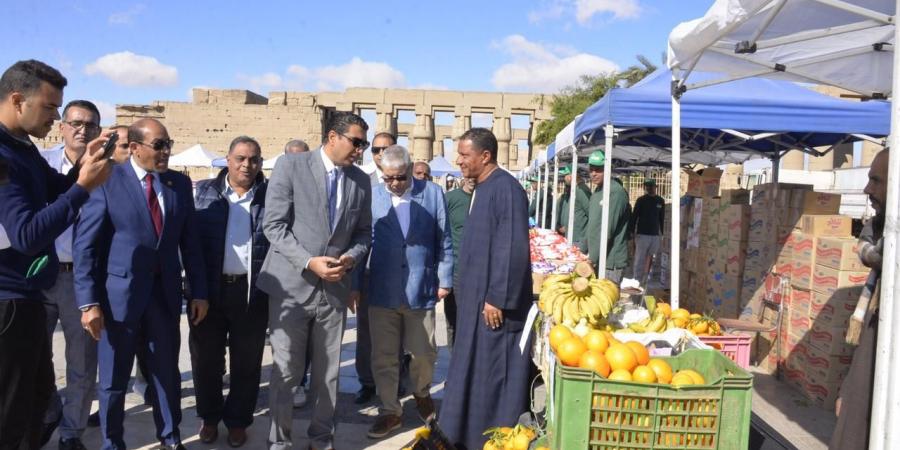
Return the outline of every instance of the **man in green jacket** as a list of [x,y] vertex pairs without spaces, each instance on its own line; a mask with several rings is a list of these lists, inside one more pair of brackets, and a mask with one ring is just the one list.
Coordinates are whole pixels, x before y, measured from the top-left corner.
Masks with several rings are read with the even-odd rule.
[[588,220],[591,194],[590,189],[577,173],[573,174],[570,166],[560,170],[559,174],[564,176],[565,184],[565,189],[558,206],[557,232],[566,237],[569,225],[569,204],[572,176],[576,176],[576,188],[574,219],[574,225],[572,243],[578,247],[585,254],[588,248],[585,235],[588,224]]
[[610,186],[609,201],[609,213],[608,240],[605,244],[600,242],[603,199],[605,160],[605,154],[601,151],[596,151],[589,157],[589,168],[591,180],[596,187],[590,198],[590,203],[587,230],[587,242],[590,259],[594,265],[598,265],[601,248],[605,247],[607,253],[605,278],[617,283],[621,282],[623,270],[627,265],[628,254],[627,243],[627,234],[631,211],[628,194],[619,182],[614,179]]

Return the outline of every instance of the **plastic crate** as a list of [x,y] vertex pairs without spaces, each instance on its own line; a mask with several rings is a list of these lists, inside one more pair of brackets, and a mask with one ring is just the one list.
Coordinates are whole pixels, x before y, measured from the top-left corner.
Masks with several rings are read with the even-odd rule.
[[750,367],[750,359],[752,336],[748,335],[724,335],[720,336],[698,336],[703,343],[717,349],[723,354],[737,364],[740,368],[747,369]]
[[676,371],[683,368],[692,368],[705,375],[708,385],[676,387],[668,385],[613,381],[604,378],[589,370],[556,365],[552,387],[553,397],[550,405],[548,430],[551,447],[556,450],[582,450],[647,449],[664,450],[687,449],[746,450],[749,444],[752,386],[752,376],[717,351],[693,349],[671,358],[664,358]]

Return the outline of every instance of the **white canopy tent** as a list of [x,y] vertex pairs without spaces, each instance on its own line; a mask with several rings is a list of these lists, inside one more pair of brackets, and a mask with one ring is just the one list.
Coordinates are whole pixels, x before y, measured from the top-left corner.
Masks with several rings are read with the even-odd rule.
[[[669,41],[669,65],[675,74],[673,85],[673,129],[680,128],[680,94],[687,90],[715,82],[690,84],[686,81],[694,69],[719,71],[729,75],[720,82],[755,76],[762,76],[828,84],[876,98],[889,96],[900,88],[900,57],[894,49],[898,31],[894,25],[900,0],[721,0],[717,0],[703,18],[681,24],[672,31]],[[900,259],[897,249],[900,232],[900,158],[889,159],[879,322],[878,329],[886,331],[878,334],[869,436],[869,449],[893,449],[900,436],[900,387],[891,380],[900,368],[900,333],[895,331],[900,322],[900,307],[895,303],[900,297],[900,286],[897,282]],[[900,144],[900,106],[895,101],[891,105],[891,133],[887,143],[896,150]],[[673,143],[673,158],[677,157],[680,146]]]
[[212,167],[214,160],[219,157],[215,154],[205,149],[201,145],[197,144],[177,154],[173,155],[169,158],[169,166],[192,167]]
[[275,165],[279,158],[280,158],[284,155],[280,154],[270,159],[265,159],[263,162],[262,168],[265,169],[269,170],[274,169]]

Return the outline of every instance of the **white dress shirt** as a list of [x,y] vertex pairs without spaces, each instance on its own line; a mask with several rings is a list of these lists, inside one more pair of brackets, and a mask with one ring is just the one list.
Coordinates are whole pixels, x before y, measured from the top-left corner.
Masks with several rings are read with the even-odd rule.
[[229,203],[229,208],[225,240],[225,251],[222,272],[228,275],[243,275],[249,272],[252,242],[251,231],[251,218],[250,207],[254,195],[255,187],[249,190],[242,195],[238,194],[231,186],[227,176],[225,181],[226,187],[225,194]]
[[[402,234],[405,239],[407,237],[410,221],[411,183],[409,188],[403,193],[405,194],[399,196],[388,190],[391,195],[391,199],[393,208],[400,224]],[[387,189],[386,184],[384,189]]]
[[342,168],[336,166],[325,153],[324,148],[320,148],[320,153],[325,167],[326,173],[325,179],[326,183],[326,204],[327,206],[327,199],[330,198],[331,193],[330,191],[329,174],[331,170],[337,167],[339,169],[337,172],[337,191],[335,213],[337,219],[339,210],[342,203],[342,189],[344,181],[344,176]]
[[[153,181],[153,188],[157,196],[162,218],[164,224],[165,216],[165,205],[161,182],[158,173],[152,171]],[[145,200],[146,205],[146,183],[144,179],[148,171],[140,167],[135,161],[133,155],[129,160],[141,184],[142,192],[142,196]]]

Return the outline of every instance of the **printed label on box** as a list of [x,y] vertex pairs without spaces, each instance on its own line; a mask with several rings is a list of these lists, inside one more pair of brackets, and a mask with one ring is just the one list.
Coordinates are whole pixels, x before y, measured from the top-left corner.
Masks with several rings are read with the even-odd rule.
[[864,285],[868,278],[869,272],[858,272],[842,271],[817,264],[813,270],[812,290],[823,293],[830,294],[842,288],[850,288]]
[[807,234],[794,232],[791,237],[791,250],[793,259],[800,260],[812,261],[815,256],[817,240],[817,237]]
[[804,370],[807,374],[808,378],[813,378],[825,382],[840,382],[846,375],[852,361],[852,356],[848,355],[828,355],[823,353],[814,347],[809,347],[807,350]]
[[866,271],[867,269],[862,263],[858,255],[858,240],[851,238],[823,237],[819,239],[816,248],[816,263],[826,266],[845,271]]
[[852,355],[854,348],[845,343],[846,328],[822,327],[819,323],[813,322],[812,327],[806,334],[810,346],[818,350],[823,354],[832,355]]
[[862,288],[850,289],[855,292],[847,294],[840,293],[833,295],[825,294],[813,291],[811,296],[810,311],[810,316],[813,321],[821,323],[822,326],[841,327],[847,327],[849,324],[849,320],[855,310]]
[[792,289],[791,294],[791,307],[792,311],[796,311],[803,314],[808,318],[810,317],[811,297],[811,291],[800,289]]
[[838,215],[803,215],[801,221],[802,225],[800,230],[804,233],[815,236],[830,236],[845,237],[850,236],[852,221],[850,217]]
[[836,194],[824,193],[812,191],[805,191],[803,194],[803,201],[801,208],[803,214],[838,214],[841,202],[841,194]]
[[808,261],[794,259],[791,270],[791,285],[800,289],[811,290],[813,282],[813,274],[814,266]]

